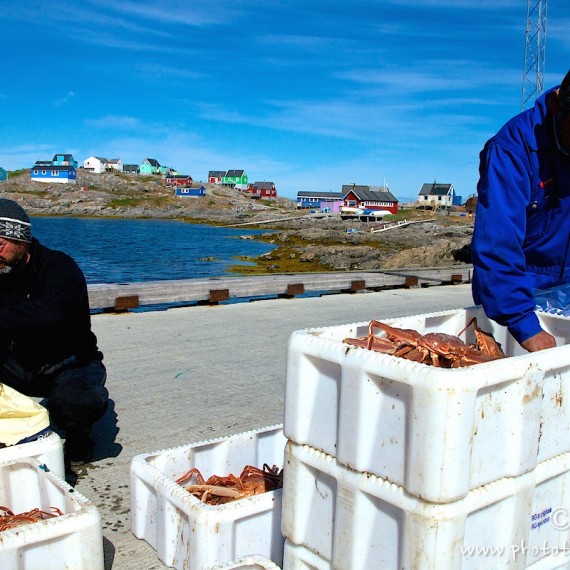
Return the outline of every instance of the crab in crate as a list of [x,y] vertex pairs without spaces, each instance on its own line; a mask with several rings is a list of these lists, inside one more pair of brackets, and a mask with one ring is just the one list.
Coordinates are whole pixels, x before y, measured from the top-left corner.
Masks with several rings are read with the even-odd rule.
[[63,515],[62,511],[56,507],[51,507],[51,512],[42,511],[38,508],[36,508],[26,512],[16,514],[8,508],[4,506],[0,506],[0,513],[0,531],[4,531],[20,525],[38,522],[47,519]]
[[[439,367],[452,368],[462,367],[487,362],[506,357],[500,346],[495,340],[492,335],[480,329],[474,317],[458,335],[463,333],[472,324],[476,343],[468,345],[457,336],[444,333],[428,333],[424,335],[415,330],[397,328],[375,320],[369,322],[368,336],[356,338],[346,338],[342,341],[347,344]],[[379,329],[384,332],[386,336],[378,336],[374,334],[375,329]]]
[[225,477],[214,475],[205,480],[199,469],[193,468],[175,481],[203,502],[212,505],[218,505],[281,488],[283,480],[283,470],[275,466],[271,467],[264,463],[263,470],[250,465],[245,466],[239,477],[231,474]]

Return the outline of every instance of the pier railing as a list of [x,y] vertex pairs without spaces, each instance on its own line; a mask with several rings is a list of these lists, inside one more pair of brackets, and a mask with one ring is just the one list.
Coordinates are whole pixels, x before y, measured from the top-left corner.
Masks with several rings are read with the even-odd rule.
[[297,273],[226,277],[108,284],[93,284],[88,286],[91,310],[118,312],[141,307],[151,308],[158,305],[203,304],[216,304],[234,300],[254,300],[258,298],[276,297],[289,298],[307,294],[353,293],[407,287],[426,287],[432,285],[467,283],[471,281],[472,265],[446,267],[402,269],[391,271],[375,271],[320,273]]

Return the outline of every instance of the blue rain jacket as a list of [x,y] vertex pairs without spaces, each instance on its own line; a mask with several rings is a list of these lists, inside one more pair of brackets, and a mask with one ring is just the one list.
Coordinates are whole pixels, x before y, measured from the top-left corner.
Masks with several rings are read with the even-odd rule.
[[516,340],[521,343],[541,331],[535,311],[536,306],[533,289],[544,289],[570,282],[570,271],[568,255],[570,232],[570,159],[559,150],[554,134],[552,114],[548,112],[548,97],[555,87],[538,98],[533,108],[516,116],[503,126],[497,134],[487,142],[480,155],[480,174],[475,226],[471,248],[474,271],[472,286],[474,301],[482,306],[488,317],[507,327]]

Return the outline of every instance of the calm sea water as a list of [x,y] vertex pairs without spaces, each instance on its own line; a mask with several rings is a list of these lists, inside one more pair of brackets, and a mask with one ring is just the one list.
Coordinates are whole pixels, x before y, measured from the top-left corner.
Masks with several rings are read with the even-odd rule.
[[170,220],[137,220],[45,217],[35,217],[31,219],[33,235],[46,246],[69,254],[74,258],[85,274],[88,283],[121,283],[221,276],[227,273],[228,267],[241,264],[232,257],[244,255],[255,257],[272,250],[274,246],[258,241],[238,238],[244,235],[260,235],[260,230],[215,227]]

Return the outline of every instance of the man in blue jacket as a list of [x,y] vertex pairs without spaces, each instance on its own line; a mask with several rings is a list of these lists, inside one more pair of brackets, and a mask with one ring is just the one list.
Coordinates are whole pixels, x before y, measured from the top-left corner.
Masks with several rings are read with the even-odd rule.
[[27,214],[15,201],[0,198],[0,381],[29,396],[46,397],[51,422],[65,433],[65,450],[67,460],[73,465],[85,464],[93,459],[94,445],[91,426],[107,411],[109,393],[105,387],[106,372],[91,325],[87,288],[84,275],[73,259],[64,253],[47,248],[32,237],[31,225]]
[[480,172],[475,227],[472,243],[472,258],[474,266],[473,293],[475,302],[482,305],[488,317],[505,326],[522,347],[531,352],[556,346],[554,337],[542,329],[535,313],[534,289],[545,289],[570,282],[570,70],[559,86],[548,91],[536,100],[534,107],[512,118],[486,144],[480,155]]

